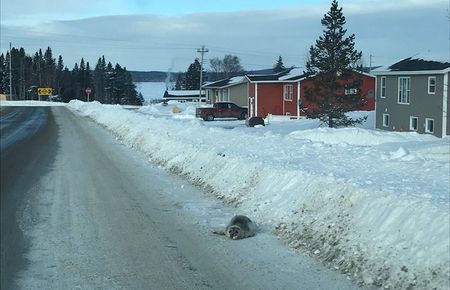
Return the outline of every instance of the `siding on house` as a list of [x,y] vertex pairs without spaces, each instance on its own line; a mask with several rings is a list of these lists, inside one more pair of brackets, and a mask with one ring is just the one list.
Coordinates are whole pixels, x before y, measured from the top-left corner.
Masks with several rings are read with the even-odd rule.
[[247,107],[248,106],[247,95],[247,83],[241,83],[236,85],[229,87],[229,92],[230,102],[232,102],[239,106],[243,107]]
[[232,102],[239,106],[245,107],[248,105],[247,96],[247,80],[243,77],[234,77],[228,79],[222,80],[212,83],[205,85],[204,88],[207,92],[207,103],[211,104],[216,102],[223,101]]
[[[448,81],[450,72],[450,63],[443,63],[430,61],[406,59],[393,65],[387,70],[376,72],[377,77],[376,100],[376,116],[375,127],[379,129],[404,132],[413,131],[423,134],[432,134],[438,137],[442,137],[446,135],[450,135],[450,117],[448,113],[450,106]],[[408,78],[410,82],[409,103],[406,104],[399,102],[399,90],[401,78]],[[434,93],[429,91],[429,77],[435,78],[435,86]],[[385,96],[382,98],[382,79],[385,79]],[[389,115],[389,124],[383,124],[383,116]],[[433,132],[427,130],[431,120],[433,120]],[[413,121],[417,121],[417,129],[411,127]]]
[[[247,79],[249,80],[248,89],[248,96],[249,116],[251,117],[256,116],[265,118],[269,114],[273,115],[296,116],[298,115],[298,84],[304,77],[303,71],[296,69],[289,69],[285,71],[278,73],[266,75],[247,75]],[[286,86],[290,86],[292,89],[292,95],[288,95],[293,99],[285,99],[285,92]]]
[[[341,80],[342,84],[349,83],[355,78],[361,78],[361,84],[359,88],[360,92],[358,93],[367,100],[365,105],[356,109],[363,111],[371,111],[375,110],[375,87],[376,77],[365,73],[361,74],[355,73],[353,78],[346,80]],[[309,78],[308,78],[301,81],[301,92],[302,108],[311,111],[311,112],[319,110],[319,105],[314,100],[314,98],[308,99],[306,96],[306,90],[310,89],[310,90],[314,89],[314,76]],[[340,93],[344,93],[343,91]]]
[[[379,128],[392,131],[410,131],[410,117],[418,117],[418,124],[417,133],[425,133],[425,118],[434,119],[434,127],[435,135],[441,137],[442,133],[442,122],[438,121],[443,119],[443,105],[442,101],[443,91],[443,85],[444,75],[394,75],[392,76],[386,76],[386,97],[382,99],[380,94],[381,90],[381,76],[378,77],[377,86],[377,100],[376,127]],[[399,77],[410,77],[410,91],[409,104],[399,104],[398,100],[399,88]],[[428,76],[436,76],[436,90],[435,94],[428,94]],[[383,127],[382,120],[382,114],[390,114],[390,122],[389,127]]]

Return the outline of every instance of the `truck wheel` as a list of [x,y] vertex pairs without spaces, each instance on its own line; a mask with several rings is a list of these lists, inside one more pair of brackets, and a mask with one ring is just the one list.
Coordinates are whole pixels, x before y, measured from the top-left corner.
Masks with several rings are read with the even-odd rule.
[[210,114],[209,113],[206,117],[206,120],[209,121],[213,121],[214,119],[214,115]]

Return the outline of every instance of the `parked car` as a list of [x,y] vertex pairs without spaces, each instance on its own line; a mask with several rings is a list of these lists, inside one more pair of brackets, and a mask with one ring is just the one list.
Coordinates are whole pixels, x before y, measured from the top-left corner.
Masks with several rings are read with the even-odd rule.
[[204,107],[196,109],[196,117],[204,119],[206,121],[212,121],[216,118],[236,118],[240,120],[245,120],[248,115],[248,108],[240,107],[233,103],[229,102],[217,102],[211,107]]

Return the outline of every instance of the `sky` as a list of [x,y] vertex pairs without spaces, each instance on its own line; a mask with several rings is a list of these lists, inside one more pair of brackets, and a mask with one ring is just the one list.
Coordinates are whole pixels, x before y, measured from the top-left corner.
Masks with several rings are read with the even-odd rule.
[[[22,0],[1,0],[1,52],[5,54],[11,41],[13,47],[23,47],[27,53],[34,54],[37,50],[51,47],[55,58],[61,54],[67,67],[71,68],[83,58],[93,67],[100,56],[104,55],[107,61],[120,64],[130,70],[149,71],[153,70],[170,71],[185,71],[190,63],[201,56],[197,51],[203,44],[208,50],[204,57],[205,68],[209,69],[209,59],[216,57],[222,58],[226,54],[232,54],[239,57],[244,68],[248,70],[272,67],[280,54],[286,66],[304,67],[310,47],[322,33],[321,19],[330,7],[331,1],[317,0],[282,0],[276,1],[254,0],[204,1],[190,0],[186,1],[102,0],[95,1],[81,0],[44,0],[40,1]],[[450,55],[449,42],[450,38],[448,14],[450,0],[339,0],[347,21],[345,27],[349,34],[355,34],[356,48],[363,52],[364,65],[389,65],[403,58],[413,56],[442,61],[449,61]]]

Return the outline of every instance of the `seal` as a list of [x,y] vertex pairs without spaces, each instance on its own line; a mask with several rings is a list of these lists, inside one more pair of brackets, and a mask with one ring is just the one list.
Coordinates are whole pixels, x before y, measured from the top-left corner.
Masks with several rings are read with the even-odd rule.
[[243,215],[235,215],[231,220],[227,226],[226,225],[225,231],[213,231],[213,233],[226,236],[234,240],[242,239],[254,236],[256,233],[256,224],[251,220],[247,217]]

